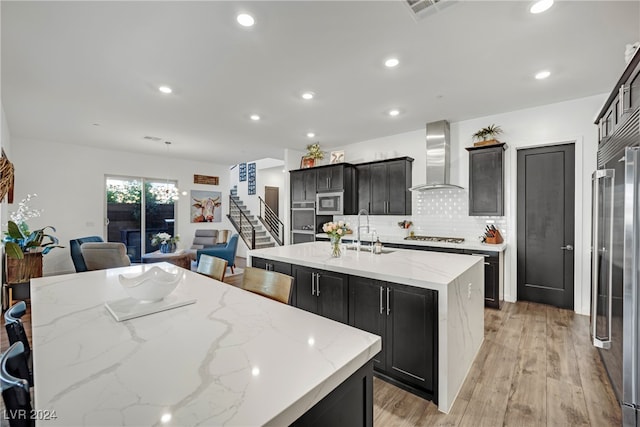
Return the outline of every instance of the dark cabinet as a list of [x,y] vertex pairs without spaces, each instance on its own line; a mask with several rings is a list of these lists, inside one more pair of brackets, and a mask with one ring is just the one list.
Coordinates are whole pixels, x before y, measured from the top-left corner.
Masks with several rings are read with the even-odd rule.
[[504,143],[487,146],[473,147],[467,147],[469,154],[469,216],[504,216]]
[[269,271],[273,271],[284,274],[288,275],[292,275],[292,265],[284,262],[269,260],[261,258],[252,257],[251,263],[253,267],[260,268]]
[[430,290],[351,276],[349,282],[349,324],[382,337],[382,352],[374,357],[374,368],[382,374],[419,390],[424,394],[431,397],[435,396],[437,380],[437,292]]
[[317,169],[317,191],[340,191],[344,189],[344,184],[345,167],[342,165],[338,165],[334,166],[330,166]]
[[501,307],[503,295],[503,289],[501,289],[500,273],[501,269],[500,257],[499,253],[486,251],[479,251],[465,250],[464,254],[480,256],[484,257],[484,270],[485,274],[484,278],[485,286],[485,306],[493,308],[500,309]]
[[317,174],[315,169],[304,169],[300,170],[290,171],[291,202],[315,202],[316,196],[316,180]]
[[294,279],[294,305],[299,308],[343,323],[348,323],[348,276],[338,273],[294,265],[292,271]]
[[364,209],[371,213],[371,167],[368,163],[363,165],[358,165],[356,169],[357,171],[357,204],[358,210]]
[[[365,177],[364,182],[358,184],[359,191],[368,191],[367,195],[359,195],[360,209],[364,208],[374,215],[411,215],[411,194],[409,190],[412,184],[412,158],[406,157],[387,161],[369,163],[367,169],[362,165],[357,171],[365,171]],[[368,189],[364,186],[368,180]],[[362,179],[359,174],[358,179]]]

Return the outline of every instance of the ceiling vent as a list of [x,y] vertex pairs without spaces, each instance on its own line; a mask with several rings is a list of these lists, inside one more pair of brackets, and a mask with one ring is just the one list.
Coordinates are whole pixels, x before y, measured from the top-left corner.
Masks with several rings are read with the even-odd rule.
[[457,0],[404,0],[405,4],[409,7],[412,12],[412,14],[417,21],[427,16],[432,15],[455,3]]

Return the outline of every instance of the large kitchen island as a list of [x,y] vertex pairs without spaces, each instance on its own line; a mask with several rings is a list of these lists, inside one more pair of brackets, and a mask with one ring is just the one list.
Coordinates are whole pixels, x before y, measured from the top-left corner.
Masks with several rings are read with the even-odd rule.
[[382,336],[382,350],[374,359],[375,372],[380,377],[423,397],[433,400],[442,412],[449,412],[482,343],[484,335],[484,263],[481,257],[476,256],[397,249],[387,250],[381,254],[373,254],[367,249],[357,250],[344,250],[339,258],[331,257],[330,242],[311,242],[250,251],[249,262],[252,266],[290,274],[296,279],[291,303],[300,308]]

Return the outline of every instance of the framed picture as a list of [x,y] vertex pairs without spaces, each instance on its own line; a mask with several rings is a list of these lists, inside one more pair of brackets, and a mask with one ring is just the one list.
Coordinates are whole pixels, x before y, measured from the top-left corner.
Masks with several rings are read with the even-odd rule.
[[310,157],[304,156],[301,159],[300,169],[301,168],[310,168],[315,166],[315,159]]
[[191,223],[210,222],[222,222],[222,205],[221,192],[195,190],[191,190]]
[[330,164],[332,164],[340,163],[344,162],[344,151],[333,151],[332,153],[331,151]]
[[247,177],[247,164],[245,163],[240,163],[239,166],[239,181],[242,182],[246,181]]
[[255,195],[256,193],[256,163],[249,163],[248,166],[248,182],[247,187],[248,195]]

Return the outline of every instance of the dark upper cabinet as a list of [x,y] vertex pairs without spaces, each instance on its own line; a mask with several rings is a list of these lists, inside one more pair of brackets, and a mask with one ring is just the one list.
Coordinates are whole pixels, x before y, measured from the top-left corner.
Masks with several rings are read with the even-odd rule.
[[467,147],[469,154],[469,216],[504,216],[504,154],[505,144],[501,143],[488,146],[472,147]]
[[637,110],[640,106],[640,55],[636,54],[627,66],[619,79],[601,111],[596,118],[596,124],[598,125],[599,141],[601,143],[616,132],[623,124],[628,123],[627,118]]
[[382,351],[374,357],[374,368],[384,374],[402,382],[418,388],[429,394],[435,394],[437,365],[437,292],[430,290],[385,282],[354,276],[349,276],[349,324],[360,329],[379,335],[382,339]]
[[294,265],[292,269],[294,280],[294,302],[295,306],[304,310],[344,323],[348,323],[348,276],[338,273]]
[[316,180],[317,174],[315,169],[303,169],[299,170],[290,171],[290,177],[291,199],[292,202],[315,202],[316,194]]
[[341,165],[337,165],[333,166],[323,167],[317,170],[317,192],[326,191],[340,191],[344,190],[344,184],[345,166]]
[[359,209],[367,209],[370,215],[411,215],[411,194],[409,190],[412,184],[412,158],[405,157],[386,161],[369,163],[358,167],[358,184],[359,194]]

